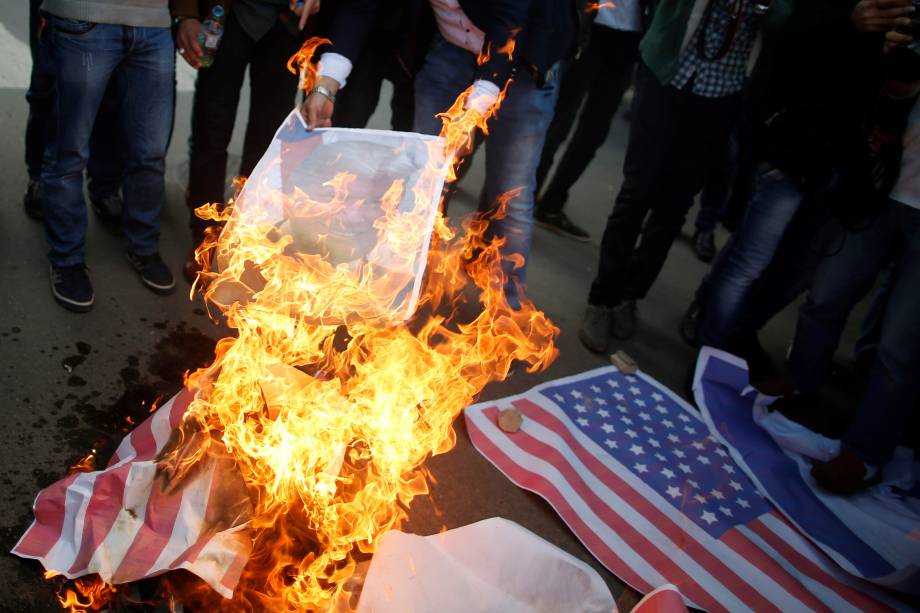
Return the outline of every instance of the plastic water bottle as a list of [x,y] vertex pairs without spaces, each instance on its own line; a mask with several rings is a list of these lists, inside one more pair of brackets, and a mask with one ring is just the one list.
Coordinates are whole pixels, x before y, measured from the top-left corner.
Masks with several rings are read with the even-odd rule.
[[200,58],[200,66],[203,68],[208,67],[212,64],[224,30],[225,12],[223,6],[219,4],[215,4],[212,8],[208,17],[203,21],[199,35],[199,43],[202,50],[202,54]]

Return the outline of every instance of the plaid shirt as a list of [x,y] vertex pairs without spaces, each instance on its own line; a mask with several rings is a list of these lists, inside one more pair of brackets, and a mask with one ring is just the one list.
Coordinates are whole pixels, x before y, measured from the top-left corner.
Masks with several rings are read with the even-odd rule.
[[703,97],[712,98],[723,97],[737,93],[743,88],[746,78],[747,63],[756,35],[756,26],[757,16],[753,11],[751,0],[710,0],[712,14],[705,32],[705,54],[710,57],[715,57],[726,36],[730,36],[732,6],[736,1],[741,2],[741,12],[738,30],[728,52],[719,59],[710,62],[698,54],[699,43],[698,39],[706,22],[705,18],[697,28],[688,44],[679,55],[677,71],[670,84],[676,88],[682,89],[692,80],[692,93]]

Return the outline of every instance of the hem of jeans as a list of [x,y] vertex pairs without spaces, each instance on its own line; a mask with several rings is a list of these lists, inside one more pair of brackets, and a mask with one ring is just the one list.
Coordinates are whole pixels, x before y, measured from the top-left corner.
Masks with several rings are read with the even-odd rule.
[[49,255],[48,260],[50,265],[56,268],[66,268],[76,266],[85,266],[85,257],[72,258],[68,258],[61,260],[57,259]]

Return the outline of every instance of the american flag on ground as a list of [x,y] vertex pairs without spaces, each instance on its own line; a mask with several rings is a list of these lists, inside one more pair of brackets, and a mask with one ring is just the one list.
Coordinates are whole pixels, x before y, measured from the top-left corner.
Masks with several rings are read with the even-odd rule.
[[[712,611],[778,611],[801,610],[839,611],[896,609],[900,603],[884,592],[843,572],[777,512],[715,439],[693,409],[666,388],[642,373],[630,377],[610,366],[540,385],[521,395],[473,405],[464,412],[471,441],[483,455],[516,484],[544,497],[596,558],[621,579],[643,593],[667,583],[675,584],[689,605]],[[501,410],[514,407],[525,416],[520,431],[505,433],[496,423]]]
[[70,578],[96,573],[109,584],[121,584],[181,568],[194,572],[225,598],[230,598],[250,553],[251,541],[244,527],[252,508],[239,479],[226,478],[234,474],[227,460],[212,456],[178,488],[167,488],[162,477],[157,475],[156,457],[167,443],[192,400],[191,392],[183,390],[160,408],[123,440],[105,470],[73,474],[41,491],[33,504],[35,520],[11,552],[19,556],[39,560],[45,568]]

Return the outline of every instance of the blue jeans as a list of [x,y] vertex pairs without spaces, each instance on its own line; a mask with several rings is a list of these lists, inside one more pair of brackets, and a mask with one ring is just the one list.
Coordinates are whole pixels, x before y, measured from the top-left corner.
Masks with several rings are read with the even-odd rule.
[[[525,266],[515,268],[518,255],[526,262],[529,257],[533,227],[533,214],[536,180],[536,169],[539,162],[546,132],[552,117],[558,91],[558,65],[550,69],[544,84],[538,87],[534,79],[523,70],[518,71],[494,120],[490,122],[486,146],[486,176],[480,203],[480,212],[487,214],[497,207],[501,195],[518,188],[520,192],[508,202],[506,216],[489,224],[488,237],[505,238],[502,256],[502,266],[505,276],[505,294],[510,306],[517,307],[519,303],[518,295],[525,283]],[[462,91],[474,81],[477,67],[475,55],[446,41],[437,33],[415,82],[415,131],[426,134],[440,134],[442,123],[436,114],[447,110]]]
[[132,27],[63,19],[49,15],[45,35],[54,66],[57,91],[54,108],[55,138],[47,145],[42,173],[45,229],[51,263],[57,267],[83,264],[87,216],[83,192],[83,172],[87,165],[94,120],[109,86],[113,86],[118,103],[123,171],[124,212],[123,227],[130,251],[142,256],[157,253],[160,227],[159,218],[165,199],[165,157],[173,116],[174,47],[170,29]]
[[895,274],[882,318],[876,357],[870,373],[868,386],[855,417],[842,441],[870,464],[882,466],[889,460],[914,406],[920,387],[917,371],[920,366],[920,217],[920,210],[891,200],[868,228],[848,233],[839,252],[825,260],[818,269],[806,301],[801,308],[789,364],[790,374],[799,389],[814,390],[825,380],[849,312],[871,289],[877,277],[891,260],[895,261]]
[[755,169],[750,204],[740,225],[720,254],[701,287],[700,294],[704,307],[699,332],[700,343],[726,350],[728,339],[734,331],[749,299],[752,288],[771,263],[789,226],[805,199],[805,194],[797,183],[772,166],[762,163]]

